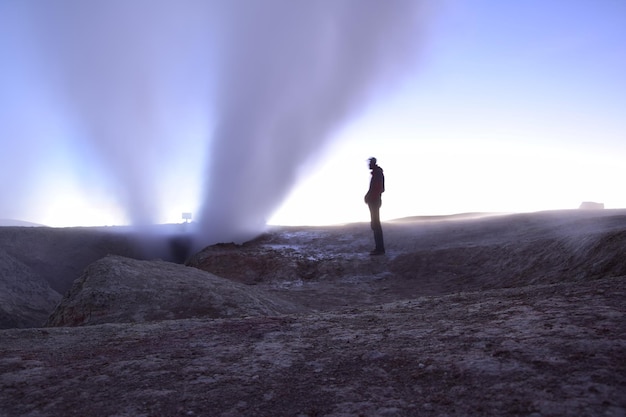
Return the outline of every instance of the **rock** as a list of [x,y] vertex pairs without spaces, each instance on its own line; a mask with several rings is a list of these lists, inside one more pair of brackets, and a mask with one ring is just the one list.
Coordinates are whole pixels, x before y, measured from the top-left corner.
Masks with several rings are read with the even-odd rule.
[[182,416],[320,416],[529,416],[624,417],[626,376],[624,357],[626,277],[485,291],[419,298],[385,304],[383,309],[370,307],[322,313],[223,319],[186,319],[134,324],[113,324],[68,328],[0,330],[0,416]]
[[45,280],[33,273],[26,265],[0,249],[0,328],[13,328],[36,327],[41,326],[46,320],[50,312],[61,299],[61,295],[52,289]]
[[[161,258],[168,260],[180,259],[185,243],[184,231],[175,225],[163,225],[151,230],[137,230],[123,227],[65,228],[0,226],[0,291],[0,328],[15,327],[39,327],[44,323],[56,305],[88,265],[110,254],[141,259]],[[0,225],[13,224],[0,221]],[[48,311],[42,312],[47,305]]]
[[[573,210],[465,220],[412,220],[385,223],[388,253],[384,258],[370,259],[371,231],[366,223],[330,228],[281,228],[249,244],[215,246],[195,257],[207,271],[161,262],[141,262],[119,257],[103,258],[91,264],[55,313],[59,318],[82,314],[86,323],[118,321],[155,320],[150,322],[36,329],[0,329],[0,416],[67,415],[122,416],[138,415],[293,416],[419,415],[448,416],[624,416],[626,292],[626,210]],[[5,247],[0,229],[0,249],[30,268],[57,254],[60,263],[78,253],[51,239],[46,253],[39,235],[31,234],[22,259]],[[264,316],[289,309],[280,299],[302,304],[302,310],[290,315]],[[15,276],[25,275],[21,264],[9,268]],[[200,305],[208,311],[183,310]],[[77,246],[90,243],[81,236]],[[229,318],[212,319],[220,313]]]
[[109,323],[141,322],[199,317],[221,318],[232,317],[276,315],[295,311],[291,304],[272,296],[260,289],[231,281],[194,268],[162,261],[141,261],[119,256],[108,256],[91,264],[73,286],[47,321],[46,326],[76,326]]
[[137,238],[128,233],[115,232],[94,228],[60,228],[38,227],[0,227],[0,247],[8,254],[28,267],[31,273],[44,280],[59,294],[63,294],[70,289],[73,282],[89,264],[109,254],[113,254],[136,258],[141,256],[137,242]]

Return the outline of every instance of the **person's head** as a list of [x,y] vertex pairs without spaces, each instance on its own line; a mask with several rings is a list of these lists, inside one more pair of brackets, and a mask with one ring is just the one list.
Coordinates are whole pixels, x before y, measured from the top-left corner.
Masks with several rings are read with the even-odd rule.
[[376,166],[377,160],[375,157],[371,157],[370,159],[369,157],[369,168],[372,169]]

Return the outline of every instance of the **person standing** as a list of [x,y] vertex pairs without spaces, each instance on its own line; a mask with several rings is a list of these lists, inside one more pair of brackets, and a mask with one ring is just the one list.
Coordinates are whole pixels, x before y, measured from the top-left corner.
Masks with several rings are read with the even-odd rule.
[[371,217],[371,229],[373,230],[375,242],[375,249],[369,253],[371,255],[381,255],[385,254],[383,235],[379,212],[382,204],[381,194],[385,191],[385,181],[382,168],[377,165],[377,159],[372,156],[369,160],[369,168],[371,171],[371,177],[369,189],[364,199],[369,208]]

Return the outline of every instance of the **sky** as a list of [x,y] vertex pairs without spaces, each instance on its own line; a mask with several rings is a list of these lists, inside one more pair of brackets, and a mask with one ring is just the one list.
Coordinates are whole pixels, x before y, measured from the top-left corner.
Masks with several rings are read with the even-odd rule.
[[489,1],[447,2],[434,16],[418,60],[419,64],[402,85],[350,123],[340,134],[341,138],[313,171],[293,193],[272,221],[298,224],[316,206],[315,222],[368,220],[367,208],[361,201],[368,184],[367,156],[375,156],[385,172],[386,184],[381,217],[386,220],[415,215],[437,215],[470,212],[525,212],[578,208],[582,201],[602,202],[608,208],[626,208],[626,196],[620,184],[626,176],[626,61],[626,1],[539,1],[507,2]]
[[[269,224],[312,225],[367,221],[370,215],[363,199],[369,183],[368,157],[375,156],[386,175],[386,188],[380,215],[383,220],[420,215],[439,215],[470,212],[521,212],[577,208],[583,200],[604,203],[606,208],[626,208],[623,183],[626,174],[626,3],[622,0],[560,0],[546,1],[447,0],[439,2],[420,2],[419,19],[401,22],[420,26],[417,31],[394,30],[395,26],[370,19],[381,14],[375,1],[370,3],[372,14],[362,15],[372,26],[350,28],[352,36],[365,39],[372,49],[352,54],[364,43],[319,43],[319,55],[303,56],[297,63],[306,76],[329,78],[329,83],[309,86],[286,70],[276,78],[272,65],[267,66],[268,82],[293,86],[288,92],[301,101],[277,106],[258,97],[259,106],[235,114],[259,113],[251,119],[267,120],[268,107],[310,124],[304,115],[325,116],[324,129],[310,129],[306,142],[320,141],[314,146],[288,150],[290,142],[263,143],[283,157],[241,164],[226,159],[234,168],[229,177],[250,164],[258,175],[285,163],[287,180],[261,214]],[[57,9],[32,0],[22,9],[11,0],[0,0],[0,129],[1,159],[0,216],[60,227],[125,224],[150,211],[153,222],[182,222],[181,213],[190,211],[195,219],[207,212],[207,162],[220,148],[206,146],[207,138],[232,115],[225,114],[223,102],[237,106],[222,81],[245,85],[221,64],[239,45],[230,41],[204,42],[228,34],[247,42],[261,32],[239,35],[242,21],[217,13],[224,18],[199,22],[193,8],[162,12],[163,17],[136,29],[141,19],[140,9],[109,19],[124,21],[114,34],[104,27],[101,48],[124,45],[109,61],[79,42],[85,17],[99,12],[81,9],[66,34],[64,26],[49,17]],[[286,41],[270,59],[288,68],[299,37],[292,46]],[[285,31],[299,33],[300,12],[294,9],[281,16]],[[319,33],[316,25],[334,16],[317,10],[301,40]],[[306,101],[319,90],[322,109],[337,101],[346,104],[325,115]],[[256,156],[254,137],[234,150]],[[315,67],[319,57],[331,57],[326,74]],[[162,34],[173,29],[184,48]],[[48,44],[42,33],[70,42]],[[271,48],[284,35],[263,38]],[[240,88],[241,102],[249,101],[248,89]],[[325,92],[345,88],[347,93],[337,96]],[[355,9],[339,10],[350,19]],[[398,1],[398,6],[413,10],[410,3]],[[126,112],[126,106],[143,109],[139,112]],[[390,72],[380,62],[394,62]],[[114,95],[117,90],[134,92],[129,95]],[[345,66],[332,66],[347,56]],[[108,43],[116,35],[124,42]],[[404,37],[416,37],[404,46]],[[246,121],[234,126],[253,126]],[[230,77],[216,77],[220,71]],[[72,1],[65,4],[73,12]]]

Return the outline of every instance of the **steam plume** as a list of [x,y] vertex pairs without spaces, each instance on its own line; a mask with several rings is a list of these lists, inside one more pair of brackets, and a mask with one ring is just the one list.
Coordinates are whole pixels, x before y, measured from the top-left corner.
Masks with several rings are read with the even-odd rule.
[[[27,204],[38,177],[45,177],[50,168],[46,163],[59,148],[72,149],[71,168],[100,186],[108,183],[133,223],[150,223],[166,202],[176,198],[174,185],[185,186],[174,180],[180,172],[204,176],[203,200],[196,246],[222,241],[241,241],[258,234],[289,191],[302,164],[319,153],[336,129],[408,66],[416,39],[420,4],[419,0],[322,0],[312,1],[274,0],[252,1],[148,0],[61,0],[44,2],[26,0],[0,3],[0,58],[8,64],[0,74],[3,158],[1,192],[0,217],[16,215],[15,206]],[[205,165],[194,173],[189,167]]]
[[[380,1],[376,0],[355,0],[300,2],[273,0],[261,2],[248,2],[243,10],[236,1],[224,10],[227,23],[220,50],[224,52],[218,76],[219,88],[216,99],[218,116],[207,176],[207,192],[203,209],[201,238],[213,241],[244,240],[259,232],[290,189],[301,164],[321,149],[335,129],[349,116],[361,107],[370,94],[409,64],[409,48],[415,42],[418,2],[411,0]],[[320,195],[320,204],[328,204]]]
[[134,224],[148,224],[157,220],[164,204],[172,203],[191,175],[199,176],[203,170],[193,168],[202,164],[208,140],[209,101],[211,41],[211,2],[188,0],[94,0],[60,0],[45,2],[25,0],[18,2],[0,2],[0,55],[4,67],[0,72],[0,86],[5,93],[0,96],[0,116],[4,116],[0,128],[0,137],[3,142],[3,160],[16,161],[12,166],[3,165],[0,169],[3,179],[0,189],[3,196],[0,215],[16,216],[28,206],[36,206],[43,210],[50,202],[42,197],[44,191],[55,185],[54,199],[63,198],[65,184],[52,184],[48,181],[60,167],[71,172],[84,183],[86,192],[107,191],[124,209],[127,219]]

